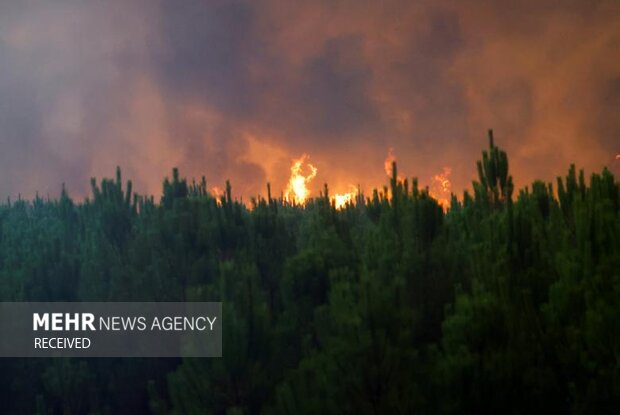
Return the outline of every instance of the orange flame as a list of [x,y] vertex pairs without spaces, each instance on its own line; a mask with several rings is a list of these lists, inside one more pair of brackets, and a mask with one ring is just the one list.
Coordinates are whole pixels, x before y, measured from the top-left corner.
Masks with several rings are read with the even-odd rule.
[[620,154],[617,154],[615,158],[616,158],[616,160],[620,159]]
[[388,151],[388,154],[384,162],[384,169],[387,176],[390,177],[392,176],[392,166],[395,161],[396,163],[396,158],[392,151],[394,151],[392,147],[390,147]]
[[[393,171],[392,173],[393,164],[398,160],[394,154],[394,151],[392,147],[390,147],[388,151],[388,153],[384,162],[384,168],[386,175],[390,178],[392,178]],[[404,179],[404,177],[400,175],[397,175],[397,181],[401,183]]]
[[336,209],[340,209],[344,208],[348,204],[353,203],[358,193],[358,189],[353,185],[349,185],[350,191],[349,193],[336,194],[330,197],[331,200],[334,204]]
[[[293,201],[297,204],[304,204],[308,197],[309,197],[310,191],[307,186],[308,183],[314,179],[318,171],[316,167],[309,163],[307,163],[308,155],[304,153],[299,159],[293,160],[293,163],[291,167],[291,174],[285,194],[285,199],[288,201]],[[304,165],[309,169],[309,173],[305,176],[302,172]]]
[[213,186],[211,190],[211,193],[214,198],[215,198],[217,205],[221,205],[222,203],[222,201],[221,200],[224,195],[224,191],[220,188],[217,186]]
[[450,176],[451,172],[451,168],[447,167],[443,167],[443,173],[438,174],[434,176],[434,180],[441,185],[441,188],[443,192],[450,192],[451,188],[451,183],[449,179],[447,178]]
[[445,166],[442,173],[437,174],[433,176],[433,185],[430,192],[432,196],[436,199],[443,208],[446,209],[449,207],[449,199],[451,195],[451,183],[449,177],[451,174],[451,168]]

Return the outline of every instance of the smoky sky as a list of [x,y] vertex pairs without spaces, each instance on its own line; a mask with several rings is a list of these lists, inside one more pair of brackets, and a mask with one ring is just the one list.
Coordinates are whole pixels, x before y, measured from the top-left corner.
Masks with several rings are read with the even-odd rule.
[[350,1],[224,1],[114,0],[99,2],[70,0],[42,1],[0,2],[0,196],[57,195],[63,182],[73,196],[88,196],[89,177],[111,177],[118,164],[140,193],[160,195],[162,179],[176,166],[187,178],[205,176],[209,185],[221,187],[230,178],[235,195],[245,198],[264,193],[268,181],[276,193],[284,190],[292,160],[306,153],[319,172],[311,187],[315,195],[326,181],[334,191],[343,191],[353,184],[369,190],[384,183],[383,161],[392,147],[401,173],[427,184],[445,167],[451,167],[453,190],[459,193],[475,179],[475,161],[487,143],[486,130],[493,127],[497,143],[508,151],[512,174],[520,187],[538,178],[549,181],[565,173],[571,162],[591,173],[607,166],[619,174],[620,111],[620,3],[616,1]]

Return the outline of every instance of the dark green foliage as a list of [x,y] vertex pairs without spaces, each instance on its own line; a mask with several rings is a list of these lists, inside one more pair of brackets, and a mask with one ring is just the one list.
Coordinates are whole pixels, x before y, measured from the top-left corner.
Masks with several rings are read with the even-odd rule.
[[557,197],[551,184],[535,182],[515,195],[506,153],[496,147],[490,131],[488,148],[477,165],[479,178],[460,203],[455,196],[447,213],[415,180],[399,180],[395,164],[389,186],[338,211],[329,200],[327,186],[319,197],[300,207],[272,197],[252,199],[250,209],[233,198],[229,182],[224,195],[216,200],[207,190],[206,180],[187,182],[176,169],[164,182],[161,201],[133,194],[130,181],[124,187],[119,169],[115,180],[92,181],[92,198],[75,204],[64,189],[58,200],[19,201],[0,205],[0,295],[2,300],[73,301],[222,301],[224,305],[224,356],[219,359],[2,359],[0,398],[3,413],[75,414],[150,413],[163,414],[260,414],[611,413],[620,406],[620,192],[618,183],[607,169],[588,180],[571,165],[567,176],[557,180]]
[[489,129],[489,151],[483,151],[482,160],[477,162],[477,167],[479,178],[479,182],[473,182],[476,200],[481,204],[496,208],[511,201],[513,186],[512,177],[508,175],[508,161],[507,154],[494,145],[493,131]]

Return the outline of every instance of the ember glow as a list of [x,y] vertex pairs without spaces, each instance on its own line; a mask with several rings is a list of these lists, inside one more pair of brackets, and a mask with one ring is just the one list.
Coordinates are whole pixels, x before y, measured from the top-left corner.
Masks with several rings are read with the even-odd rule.
[[318,169],[307,161],[310,157],[306,154],[304,154],[299,158],[293,161],[293,163],[290,169],[291,173],[285,194],[285,199],[290,202],[293,202],[297,204],[304,204],[310,195],[310,190],[308,189],[308,185],[316,176]]
[[441,187],[442,192],[448,192],[448,194],[451,190],[451,183],[449,179],[447,178],[450,176],[451,172],[451,168],[447,167],[444,167],[443,172],[434,176],[433,180],[438,183]]
[[436,199],[443,208],[446,209],[449,207],[452,186],[449,177],[452,171],[450,167],[444,167],[442,173],[439,173],[433,176],[432,180],[433,180],[431,187],[429,191],[431,196]]

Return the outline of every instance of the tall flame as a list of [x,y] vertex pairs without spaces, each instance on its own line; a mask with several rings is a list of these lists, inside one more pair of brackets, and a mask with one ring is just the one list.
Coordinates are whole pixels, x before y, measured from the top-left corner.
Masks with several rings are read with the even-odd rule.
[[217,205],[220,205],[221,207],[222,201],[223,200],[221,200],[224,195],[224,191],[220,188],[217,186],[213,186],[211,190],[211,193],[214,198],[215,198]]
[[396,158],[393,152],[394,151],[392,147],[390,147],[388,151],[388,154],[384,162],[384,169],[387,176],[390,177],[392,176],[392,167],[394,162],[396,162]]
[[446,210],[449,206],[449,199],[451,195],[451,183],[449,177],[451,174],[451,167],[444,167],[442,173],[439,173],[433,176],[433,184],[431,188],[431,194],[439,203]]
[[[299,158],[292,160],[290,177],[284,195],[284,199],[289,202],[301,205],[307,202],[310,195],[310,191],[308,187],[309,183],[316,177],[318,170],[315,166],[308,162],[309,158],[308,154],[303,153]],[[451,167],[444,167],[441,172],[432,176],[429,188],[429,194],[445,209],[449,209],[451,194],[451,182],[449,178],[452,172]],[[332,194],[329,198],[336,209],[343,209],[349,204],[354,202],[359,193],[359,189],[355,186],[349,185],[349,192]],[[384,169],[386,174],[391,178],[393,174],[393,165],[396,161],[393,148],[389,148],[387,156],[384,162]],[[398,175],[396,179],[400,182],[404,180],[402,176]],[[214,189],[215,194],[220,193]],[[616,158],[620,158],[619,154]]]
[[[291,170],[291,174],[285,194],[285,199],[289,201],[293,201],[298,204],[304,204],[310,193],[307,184],[314,179],[318,171],[316,167],[306,161],[310,157],[306,154],[304,154],[299,158],[294,160],[290,170]],[[305,176],[302,171],[305,164],[309,173]]]
[[[388,151],[388,153],[384,162],[384,168],[386,175],[390,178],[392,178],[393,170],[392,172],[393,166],[393,162],[394,164],[397,160],[396,156],[394,155],[394,151],[392,147],[390,147]],[[397,175],[397,181],[400,182],[404,181],[404,177],[401,175]]]

